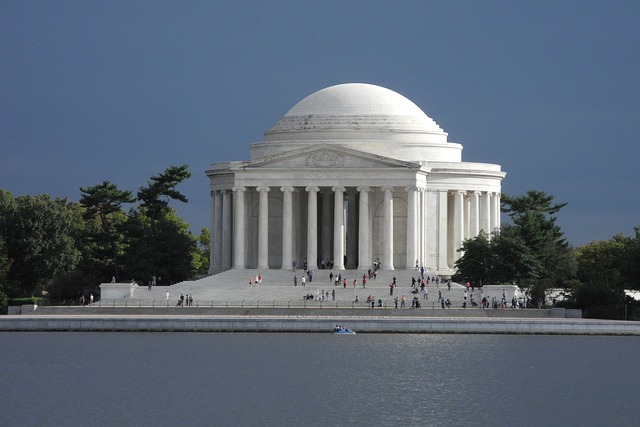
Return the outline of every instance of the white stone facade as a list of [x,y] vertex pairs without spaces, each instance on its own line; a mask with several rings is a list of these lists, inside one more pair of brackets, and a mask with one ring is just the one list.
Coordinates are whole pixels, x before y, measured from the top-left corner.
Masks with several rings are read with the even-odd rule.
[[323,259],[332,262],[334,270],[371,268],[374,260],[379,259],[383,269],[414,269],[416,263],[435,273],[449,275],[459,254],[457,250],[464,239],[475,236],[482,230],[489,232],[500,228],[500,200],[501,182],[505,175],[499,165],[461,162],[461,144],[447,142],[447,134],[415,104],[396,92],[377,86],[365,84],[343,84],[320,90],[299,102],[265,134],[265,140],[250,145],[250,160],[213,164],[207,172],[210,182],[212,216],[211,275],[232,268],[291,269],[294,261],[300,268],[307,259],[311,268],[316,269],[316,261]]

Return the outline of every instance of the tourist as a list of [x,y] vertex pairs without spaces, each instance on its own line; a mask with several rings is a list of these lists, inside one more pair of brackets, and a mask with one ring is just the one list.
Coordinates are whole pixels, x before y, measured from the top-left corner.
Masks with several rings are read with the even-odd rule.
[[401,301],[401,308],[405,308],[406,301],[406,297],[403,295],[402,294]]
[[397,296],[394,299],[395,308],[397,309],[398,307],[398,302],[399,300]]
[[331,283],[333,280],[333,274],[334,273],[330,272],[329,277],[329,282]]
[[294,274],[293,283],[294,283],[294,287],[297,287],[297,275]]
[[301,278],[301,286],[304,287],[305,287],[306,281],[306,279],[304,275],[302,275]]
[[83,293],[80,298],[80,305],[83,306],[85,305],[85,297]]
[[90,305],[93,305],[94,301],[94,297],[92,293],[90,295],[89,302],[90,300]]
[[353,282],[353,289],[355,289],[357,284],[357,279],[354,279]]

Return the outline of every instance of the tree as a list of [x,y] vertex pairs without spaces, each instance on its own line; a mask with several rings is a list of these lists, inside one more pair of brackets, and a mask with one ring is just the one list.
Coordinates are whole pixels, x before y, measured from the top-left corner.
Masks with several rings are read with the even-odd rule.
[[620,267],[623,278],[625,288],[628,289],[640,290],[640,226],[635,227],[635,237],[628,242]]
[[492,250],[487,234],[482,232],[474,238],[465,240],[458,251],[463,253],[461,257],[455,262],[455,266],[464,278],[477,282],[481,282],[488,285],[492,278],[491,270],[492,268]]
[[193,269],[196,274],[207,274],[210,264],[210,252],[211,238],[209,228],[202,228],[199,235],[196,237],[197,245],[193,258]]
[[108,244],[110,248],[110,263],[112,267],[113,274],[119,282],[120,278],[120,269],[118,263],[119,250],[118,245],[121,236],[115,232],[114,221],[113,217],[122,214],[122,204],[127,203],[133,203],[135,200],[130,191],[123,191],[118,189],[117,185],[113,184],[108,181],[103,181],[103,183],[92,187],[80,188],[81,194],[80,204],[86,208],[85,218],[98,218],[100,222],[102,235],[94,236],[94,239],[98,240],[104,239]]
[[[491,242],[492,254],[492,277],[495,283],[499,284],[509,283],[518,285],[518,286],[531,289],[539,277],[540,271],[540,265],[530,249],[526,244],[515,228],[511,226],[505,226],[501,233],[495,233]],[[540,297],[534,293],[532,297]]]
[[568,203],[552,204],[554,197],[541,191],[531,190],[522,196],[514,197],[506,195],[502,195],[502,211],[507,213],[513,221],[512,235],[519,238],[528,249],[533,261],[533,266],[540,269],[535,278],[535,282],[531,285],[537,299],[543,298],[545,290],[550,287],[559,286],[575,276],[576,267],[574,251],[569,246],[560,228],[556,223],[557,218],[555,215]]
[[621,269],[624,262],[625,256],[632,241],[632,238],[619,234],[607,241],[592,242],[577,249],[577,260],[578,266],[577,275],[579,280],[583,283],[601,283],[611,290],[616,290],[621,293],[625,286]]
[[48,195],[30,196],[19,196],[11,201],[4,192],[0,209],[0,229],[6,245],[6,253],[11,263],[7,275],[7,282],[11,296],[36,296],[54,276],[73,270],[79,258],[77,241],[82,222],[81,217],[81,208],[76,204],[71,204],[65,199],[51,199]]
[[170,207],[163,217],[156,221],[156,228],[153,237],[149,219],[134,209],[130,212],[126,227],[126,232],[129,243],[124,258],[126,263],[125,270],[131,278],[146,283],[155,275],[160,284],[170,284],[179,282],[191,277],[193,273],[193,256],[196,251],[195,237],[188,231],[188,224],[182,221]]
[[176,185],[191,176],[187,165],[169,167],[161,174],[151,177],[146,187],[141,187],[137,195],[141,203],[138,209],[132,209],[129,213],[125,230],[128,240],[128,246],[126,250],[126,269],[133,279],[148,281],[155,275],[162,283],[169,284],[188,279],[193,273],[193,257],[197,250],[195,239],[188,229],[188,225],[181,220],[169,205],[169,200],[178,200],[185,203],[189,200],[176,189]]
[[192,175],[188,170],[188,165],[181,166],[171,166],[162,173],[156,176],[152,176],[148,182],[148,186],[140,188],[137,194],[138,200],[141,200],[141,207],[147,216],[151,221],[152,229],[154,226],[154,222],[160,218],[167,211],[169,200],[177,200],[187,204],[188,199],[174,188],[180,183]]

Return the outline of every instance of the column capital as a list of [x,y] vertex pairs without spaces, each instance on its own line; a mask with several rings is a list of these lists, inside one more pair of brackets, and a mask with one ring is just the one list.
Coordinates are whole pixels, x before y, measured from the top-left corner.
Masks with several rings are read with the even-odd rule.
[[418,187],[416,186],[405,186],[405,191],[407,192],[414,191],[418,191]]
[[482,193],[481,191],[475,190],[476,191],[472,191],[471,194],[474,195],[480,196]]
[[305,191],[310,192],[319,192],[319,187],[315,186],[307,186],[306,188],[305,186]]
[[330,189],[335,192],[339,191],[344,192],[346,191],[346,188],[343,186],[334,186]]
[[247,190],[245,186],[236,186],[232,188],[232,191],[237,192],[245,192]]
[[381,187],[382,192],[393,191],[395,190],[395,187],[391,186],[385,186]]
[[257,188],[256,186],[256,191],[261,192],[263,192],[261,191],[267,192],[271,191],[271,188],[268,186],[258,186]]
[[372,192],[371,187],[367,186],[359,186],[356,188],[358,192]]
[[292,186],[283,186],[279,189],[283,192],[291,192],[295,191],[294,187]]

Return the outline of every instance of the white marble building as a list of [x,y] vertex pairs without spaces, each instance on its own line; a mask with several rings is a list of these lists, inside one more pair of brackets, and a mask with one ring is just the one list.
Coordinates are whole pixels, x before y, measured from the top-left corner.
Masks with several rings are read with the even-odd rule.
[[380,259],[382,269],[413,269],[416,262],[433,272],[448,275],[460,253],[456,252],[464,239],[499,228],[501,180],[506,176],[499,165],[462,162],[462,144],[447,142],[447,134],[413,102],[393,91],[370,84],[343,84],[323,89],[308,96],[297,104],[268,130],[263,141],[250,144],[250,160],[212,164],[206,173],[210,180],[212,212],[211,274],[234,268],[291,269],[294,259],[300,268],[306,258],[312,270],[316,268],[314,261],[324,259],[334,263],[333,270],[370,268],[375,259]]

